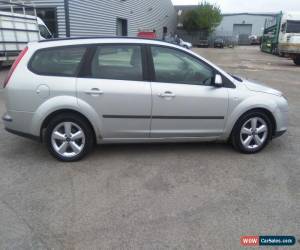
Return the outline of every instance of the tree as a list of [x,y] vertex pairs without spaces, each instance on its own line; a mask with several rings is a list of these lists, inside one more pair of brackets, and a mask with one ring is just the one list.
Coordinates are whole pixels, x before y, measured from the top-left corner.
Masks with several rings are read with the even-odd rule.
[[189,11],[184,15],[183,20],[183,27],[189,32],[194,31],[198,31],[200,30],[205,31],[209,34],[213,32],[215,28],[219,25],[222,20],[221,10],[220,7],[214,4],[211,4],[205,1],[203,1],[196,9]]

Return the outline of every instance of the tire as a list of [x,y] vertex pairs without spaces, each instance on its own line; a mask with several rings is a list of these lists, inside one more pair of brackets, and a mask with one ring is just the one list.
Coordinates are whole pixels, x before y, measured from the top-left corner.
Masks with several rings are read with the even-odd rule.
[[278,45],[272,45],[272,48],[271,53],[274,55],[280,56],[279,55]]
[[300,65],[300,57],[297,57],[293,59],[294,63],[298,66]]
[[[231,135],[231,141],[234,148],[238,151],[247,154],[254,154],[259,152],[267,146],[272,137],[272,127],[273,129],[272,123],[270,119],[264,112],[258,111],[250,111],[242,116],[235,125]],[[256,118],[257,122],[255,128],[255,130],[253,130],[254,127],[252,121],[254,122]],[[265,126],[264,130],[262,126]]]
[[55,158],[61,161],[66,162],[72,162],[80,160],[90,152],[93,148],[95,140],[93,130],[89,123],[83,118],[77,114],[67,113],[63,113],[58,115],[51,119],[46,129],[45,140],[48,150]]

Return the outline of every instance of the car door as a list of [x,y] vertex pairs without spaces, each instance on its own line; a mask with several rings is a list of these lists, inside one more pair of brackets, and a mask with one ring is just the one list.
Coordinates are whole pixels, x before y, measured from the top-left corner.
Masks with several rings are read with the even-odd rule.
[[77,80],[77,91],[79,99],[93,107],[99,115],[101,122],[101,134],[104,139],[127,138],[146,138],[150,136],[151,97],[151,87],[149,81],[145,81],[144,73],[143,47],[139,45],[114,44],[112,45],[98,45],[90,49],[84,64],[83,70]]
[[216,88],[212,83],[215,75],[215,70],[210,66],[203,62],[199,59],[181,50],[173,48],[160,46],[151,46],[150,52],[153,63],[153,70],[154,78],[151,84],[152,88],[152,99],[153,105],[152,110],[151,137],[155,138],[182,137],[188,138],[191,137],[217,137],[221,135],[224,129],[228,106],[228,88]]

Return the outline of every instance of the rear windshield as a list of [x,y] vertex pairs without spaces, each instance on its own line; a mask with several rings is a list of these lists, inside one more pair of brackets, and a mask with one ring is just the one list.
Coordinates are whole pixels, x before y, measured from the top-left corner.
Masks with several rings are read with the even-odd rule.
[[287,28],[286,32],[289,33],[300,33],[300,21],[287,21]]
[[64,76],[75,76],[80,63],[86,50],[86,47],[61,47],[57,48],[53,48],[40,50],[36,52],[31,60],[29,67],[32,72],[43,75]]

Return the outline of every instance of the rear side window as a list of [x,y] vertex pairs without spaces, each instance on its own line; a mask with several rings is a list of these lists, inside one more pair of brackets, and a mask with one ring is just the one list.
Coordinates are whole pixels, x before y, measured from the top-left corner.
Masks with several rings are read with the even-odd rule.
[[45,75],[60,76],[75,76],[76,73],[82,59],[86,50],[86,47],[60,47],[58,48],[53,48],[40,50],[36,52],[31,60],[29,67],[31,71],[37,74]]
[[141,47],[134,45],[104,45],[100,46],[97,46],[97,48],[91,64],[91,78],[111,79],[120,80],[139,81],[143,81],[142,57],[141,52]]

